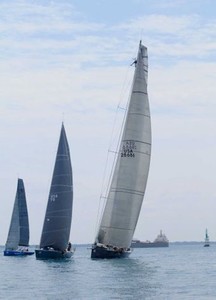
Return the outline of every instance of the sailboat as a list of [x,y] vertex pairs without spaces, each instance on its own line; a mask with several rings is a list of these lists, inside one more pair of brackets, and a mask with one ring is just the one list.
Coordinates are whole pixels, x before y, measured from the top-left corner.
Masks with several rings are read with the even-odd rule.
[[28,214],[25,191],[23,179],[18,178],[17,188],[15,200],[9,230],[7,239],[4,252],[4,256],[20,256],[31,255],[35,253],[28,250],[29,242],[29,227]]
[[209,247],[210,245],[209,241],[209,237],[207,229],[206,228],[205,236],[205,240],[204,247]]
[[69,241],[72,217],[73,195],[73,187],[72,170],[69,146],[67,140],[64,124],[62,124],[60,136],[52,179],[44,222],[40,242],[40,249],[35,249],[36,259],[53,259],[70,258],[73,254],[74,250],[73,250]]
[[117,258],[126,257],[133,251],[130,247],[140,212],[146,187],[150,163],[151,147],[151,127],[149,103],[148,99],[147,88],[148,64],[147,49],[140,40],[137,58],[134,62],[135,69],[130,98],[121,139],[114,170],[106,198],[106,203],[100,223],[97,235],[91,251],[91,258],[95,259],[100,258]]

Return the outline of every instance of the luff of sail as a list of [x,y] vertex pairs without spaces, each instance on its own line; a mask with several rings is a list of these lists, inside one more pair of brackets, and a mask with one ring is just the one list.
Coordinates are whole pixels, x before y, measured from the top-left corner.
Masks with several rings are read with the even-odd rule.
[[131,244],[132,238],[135,230],[144,196],[148,175],[150,162],[151,148],[151,132],[150,111],[147,90],[147,77],[148,67],[147,48],[140,43],[137,58],[135,62],[135,70],[130,100],[121,141],[115,168],[108,194],[106,205],[103,214],[96,242],[101,244],[114,246],[120,248],[129,248]]
[[16,250],[19,246],[23,246],[28,247],[29,243],[29,224],[27,207],[25,191],[24,184],[23,180],[19,178],[18,180],[17,187],[16,195],[13,210],[8,235],[5,248],[8,250]]
[[49,195],[45,217],[43,227],[40,244],[40,248],[52,247],[54,249],[64,251],[67,247],[69,239],[70,233],[72,215],[73,195],[73,189],[72,170],[69,147],[67,140],[65,129],[63,123],[62,126],[60,136],[54,168],[50,190]]

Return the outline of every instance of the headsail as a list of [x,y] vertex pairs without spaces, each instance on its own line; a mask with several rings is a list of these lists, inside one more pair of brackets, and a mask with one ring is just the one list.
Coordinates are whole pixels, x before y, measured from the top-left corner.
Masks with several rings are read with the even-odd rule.
[[135,228],[137,223],[146,187],[150,163],[151,147],[151,130],[150,111],[147,90],[147,77],[148,67],[147,48],[140,43],[137,58],[130,100],[121,141],[117,160],[111,183],[107,197],[107,200],[96,241],[102,244],[125,248],[130,247]]
[[60,136],[56,158],[54,169],[48,201],[44,222],[40,244],[40,248],[51,247],[57,250],[65,250],[67,246],[69,240],[72,216],[73,194],[73,190],[72,171],[70,155],[69,147],[63,123],[62,125]]
[[15,250],[20,246],[28,246],[29,240],[29,226],[28,215],[26,199],[24,184],[22,179],[18,179],[17,190],[11,220],[8,236],[5,248],[9,250]]

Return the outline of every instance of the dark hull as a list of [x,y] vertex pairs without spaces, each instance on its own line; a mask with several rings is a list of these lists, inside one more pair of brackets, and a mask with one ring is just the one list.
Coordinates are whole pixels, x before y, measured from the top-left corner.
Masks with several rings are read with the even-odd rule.
[[9,250],[5,250],[4,252],[4,256],[24,256],[33,255],[34,253],[35,252],[27,251],[19,251]]
[[116,250],[108,248],[96,246],[93,246],[92,249],[91,254],[91,258],[94,259],[107,259],[120,258],[124,258],[128,257],[131,253],[131,250]]
[[131,246],[133,248],[152,248],[165,247],[169,247],[169,243],[163,242],[165,243],[161,242],[155,242],[157,243],[151,242],[139,242],[135,243],[132,243]]
[[35,250],[36,258],[37,259],[45,260],[50,259],[67,259],[72,257],[73,253],[74,252],[69,251],[63,252],[64,251],[51,250],[47,250],[41,249],[39,250]]

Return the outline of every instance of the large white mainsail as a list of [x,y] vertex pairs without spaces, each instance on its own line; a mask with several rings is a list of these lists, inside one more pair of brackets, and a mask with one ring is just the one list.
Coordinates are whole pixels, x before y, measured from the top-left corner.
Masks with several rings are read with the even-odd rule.
[[137,58],[135,62],[135,70],[130,100],[121,141],[118,155],[112,179],[107,198],[106,204],[101,221],[98,234],[96,238],[96,243],[121,248],[129,248],[131,243],[138,219],[146,187],[150,163],[151,147],[151,127],[149,103],[147,91],[148,65],[147,48],[140,43]]

